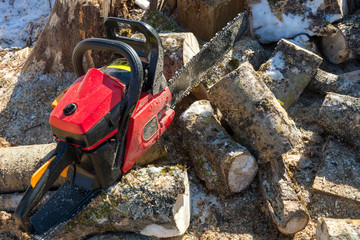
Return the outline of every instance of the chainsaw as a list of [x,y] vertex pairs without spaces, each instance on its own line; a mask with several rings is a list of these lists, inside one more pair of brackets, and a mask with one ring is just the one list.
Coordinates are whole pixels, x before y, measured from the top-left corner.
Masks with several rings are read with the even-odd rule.
[[[149,149],[170,125],[174,117],[174,106],[201,81],[201,77],[208,69],[216,64],[221,58],[247,30],[247,13],[241,13],[225,27],[209,42],[171,79],[167,82],[163,74],[163,49],[159,35],[150,25],[139,21],[134,21],[111,17],[106,19],[104,23],[106,39],[98,38],[85,39],[77,44],[73,51],[72,62],[78,79],[54,101],[49,123],[57,144],[56,148],[45,157],[44,164],[32,175],[29,186],[15,211],[15,220],[18,225],[37,239],[49,239],[98,195],[103,190],[120,181],[122,176],[132,168],[138,158]],[[110,52],[117,58],[107,66],[85,70],[82,63],[84,54],[89,50],[98,50]],[[64,182],[43,206],[34,213],[34,208],[49,190],[59,177]],[[133,32],[141,32],[145,37],[145,41],[118,35],[118,28],[125,24],[131,27]]]

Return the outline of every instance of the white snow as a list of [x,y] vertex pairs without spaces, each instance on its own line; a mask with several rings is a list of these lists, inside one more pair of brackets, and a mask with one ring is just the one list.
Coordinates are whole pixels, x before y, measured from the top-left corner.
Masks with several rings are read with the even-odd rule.
[[259,37],[260,42],[265,43],[275,42],[282,38],[291,38],[302,33],[307,33],[312,36],[312,32],[308,30],[310,23],[309,19],[304,19],[303,16],[289,15],[282,14],[283,21],[281,21],[272,13],[267,1],[268,0],[261,0],[261,2],[253,6],[251,10],[252,10],[253,26],[252,26],[256,35]]
[[305,6],[311,9],[312,14],[316,15],[314,14],[316,14],[319,7],[323,4],[324,4],[324,0],[308,0],[305,4]]
[[[2,13],[0,19],[0,48],[24,47],[27,39],[32,35],[29,33],[34,33],[34,35],[38,28],[42,28],[44,26],[51,11],[49,0],[2,0],[0,3],[0,12]],[[55,0],[50,0],[51,6],[53,6]],[[33,41],[36,39],[32,39]]]
[[281,70],[283,70],[285,66],[283,58],[284,58],[281,52],[277,52],[269,61],[270,65],[269,64],[269,69],[265,71],[265,75],[266,74],[272,79],[276,81],[280,81],[285,78],[281,72]]

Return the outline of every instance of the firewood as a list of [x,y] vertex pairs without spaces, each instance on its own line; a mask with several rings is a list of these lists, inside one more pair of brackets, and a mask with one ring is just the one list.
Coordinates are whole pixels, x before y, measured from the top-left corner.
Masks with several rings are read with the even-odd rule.
[[282,157],[282,155],[301,142],[301,134],[275,97],[249,63],[244,63],[239,66],[239,68],[227,75],[211,88],[209,92],[210,101],[219,108],[225,119],[229,124],[234,133],[234,137],[254,154],[258,161],[266,166],[259,166],[259,173],[263,184],[265,179],[270,187],[266,185],[261,185],[264,197],[270,214],[279,231],[285,234],[292,234],[303,229],[306,225],[309,218],[297,197],[291,181],[286,171],[287,167]]
[[[180,33],[174,32],[172,33],[159,33],[162,43],[164,50],[164,68],[163,72],[166,79],[168,80],[172,78],[175,74],[177,70],[181,69],[192,57],[198,53],[200,49],[199,44],[196,38],[193,33],[189,32],[184,32]],[[131,37],[139,39],[144,39],[144,36],[140,34],[135,34]]]
[[[105,18],[109,15],[124,17],[127,13],[127,9],[122,9],[116,5],[110,7],[107,1],[101,1],[97,0],[89,2],[87,1],[64,1],[56,0],[52,9],[51,14],[43,30],[23,68],[21,73],[35,73],[41,75],[50,72],[73,72],[71,60],[72,52],[77,43],[86,38],[95,37],[104,37],[104,28],[103,23]],[[90,54],[86,56],[86,65],[93,66],[94,62],[98,62],[99,56],[95,56],[91,57]],[[111,10],[113,12],[107,12]]]
[[356,147],[360,147],[360,98],[353,97],[334,93],[328,93],[319,111],[319,119],[318,124],[325,130],[331,134],[340,138],[344,140],[350,144]]
[[259,39],[261,43],[266,43],[275,42],[283,38],[291,38],[304,33],[311,35],[322,36],[330,34],[333,34],[335,29],[329,24],[340,19],[347,14],[347,10],[345,1],[322,1],[318,0],[301,2],[302,1],[288,1],[284,2],[265,0],[247,0],[252,14],[250,17],[250,30],[253,36]]
[[172,237],[182,235],[188,228],[190,221],[190,198],[188,178],[186,170],[178,166],[168,166],[160,167],[148,166],[150,167],[132,170],[123,177],[122,181],[109,188],[96,198],[77,216],[56,235],[65,239],[74,239],[91,234],[105,232],[109,230],[118,231],[129,231],[139,233],[143,235],[152,236],[161,238],[166,237]]
[[301,203],[297,195],[292,186],[291,179],[284,164],[277,164],[277,166],[268,163],[259,166],[259,180],[260,184],[267,208],[273,221],[276,225],[278,230],[283,234],[290,235],[303,230],[306,226],[309,220],[309,216],[305,208]]
[[353,14],[347,16],[340,21],[335,25],[337,29],[337,33],[331,36],[326,36],[322,37],[321,42],[321,46],[322,52],[327,59],[331,62],[337,64],[348,60],[355,59],[360,59],[360,44],[358,40],[360,37],[360,29],[358,24],[360,21],[360,11],[358,11]]
[[318,68],[322,62],[322,58],[315,54],[285,39],[281,39],[278,43],[272,56],[269,60],[260,67],[259,72],[264,74],[263,77],[266,84],[269,88],[280,101],[285,109],[289,108],[291,104],[295,102],[299,96],[306,87],[316,73]]
[[237,193],[245,189],[252,181],[257,171],[257,164],[255,158],[244,147],[232,140],[216,119],[214,115],[214,111],[208,100],[202,100],[194,103],[180,116],[180,120],[183,134],[183,140],[189,153],[196,172],[200,179],[205,181],[207,188],[216,192],[220,195],[229,195],[233,193]]
[[360,97],[360,70],[358,71],[351,72],[338,75],[334,74],[318,69],[317,73],[308,85],[308,89],[318,92],[324,95],[330,92],[356,97]]
[[[0,175],[3,176],[0,180],[0,193],[15,192],[25,191],[29,185],[31,176],[45,161],[46,155],[56,148],[56,143],[52,144],[44,144],[20,146],[4,148],[0,148]],[[163,138],[161,138],[151,146],[149,150],[138,159],[135,164],[138,166],[145,166],[167,155],[167,149]],[[59,187],[60,181],[56,181],[54,185]]]
[[349,240],[355,240],[359,239],[360,235],[360,220],[356,219],[340,219],[326,218],[322,218],[318,224],[316,230],[316,239],[321,240],[340,240],[344,239]]
[[241,144],[242,144],[254,154],[258,161],[262,162],[277,158],[292,148],[301,140],[299,131],[296,127],[294,122],[289,118],[286,112],[281,106],[279,102],[261,79],[260,75],[256,72],[249,63],[243,63],[234,71],[224,77],[210,89],[208,93],[210,101],[219,109],[234,132],[234,138]]
[[0,175],[2,176],[0,179],[0,193],[14,192],[19,191],[25,191],[30,183],[30,179],[32,175],[41,165],[46,162],[42,159],[55,148],[55,144],[40,144],[42,145],[18,146],[16,147],[0,148]]
[[[168,166],[160,167],[148,166],[150,167],[133,170],[124,175],[122,181],[105,190],[97,197],[78,215],[72,220],[61,230],[54,236],[60,239],[78,239],[88,235],[110,231],[129,231],[138,233],[143,235],[161,238],[179,236],[183,234],[188,228],[190,221],[190,200],[189,185],[187,173],[182,166]],[[10,214],[6,214],[6,219],[2,214],[5,212],[0,212],[0,224],[1,228],[0,233],[13,233],[20,238],[23,234],[16,226],[13,219]],[[21,239],[30,239],[23,236]]]

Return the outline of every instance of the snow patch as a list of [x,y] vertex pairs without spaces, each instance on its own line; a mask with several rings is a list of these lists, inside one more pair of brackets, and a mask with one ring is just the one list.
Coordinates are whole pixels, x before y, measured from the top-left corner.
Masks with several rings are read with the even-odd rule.
[[[0,10],[1,14],[0,29],[0,48],[24,47],[28,38],[37,31],[37,28],[41,28],[44,26],[51,11],[50,5],[48,0],[18,0],[12,1],[0,1]],[[51,0],[51,6],[53,6],[55,0]],[[36,39],[32,39],[33,41]]]
[[305,20],[303,16],[298,16],[291,14],[288,15],[282,14],[283,21],[281,21],[273,14],[267,1],[268,0],[261,0],[261,2],[253,6],[251,10],[252,10],[253,26],[252,26],[256,35],[259,37],[259,42],[266,43],[275,42],[282,38],[291,38],[302,33],[308,33],[309,35],[313,35],[309,29],[310,25],[310,20],[305,18]]
[[281,52],[277,52],[269,61],[269,69],[265,71],[265,75],[266,74],[272,79],[276,81],[280,81],[285,78],[281,72],[281,71],[285,66],[283,58],[284,58]]
[[314,14],[316,14],[319,7],[323,4],[324,4],[324,1],[322,0],[308,0],[305,4],[305,6],[311,9],[312,14],[316,15]]

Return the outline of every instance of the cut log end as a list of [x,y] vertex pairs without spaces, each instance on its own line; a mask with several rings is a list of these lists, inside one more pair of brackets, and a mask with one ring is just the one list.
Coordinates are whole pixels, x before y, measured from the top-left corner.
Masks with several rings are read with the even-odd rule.
[[257,170],[257,165],[256,160],[252,155],[248,154],[241,154],[235,158],[231,164],[228,175],[228,182],[229,188],[231,192],[236,193],[240,192],[245,189],[248,185],[248,183],[252,181],[254,178],[256,174]]
[[332,36],[323,37],[321,41],[321,46],[322,52],[330,62],[337,64],[338,64],[347,60],[349,56],[350,52],[347,45],[346,39],[343,33],[339,30]]
[[278,226],[278,230],[282,233],[286,235],[289,235],[294,234],[304,229],[308,223],[309,221],[309,216],[306,212],[302,210],[298,210],[299,201],[290,201],[285,204],[287,210],[291,211],[291,209],[296,209],[295,211],[290,214],[288,214],[288,219],[289,219],[285,224],[281,225]]

